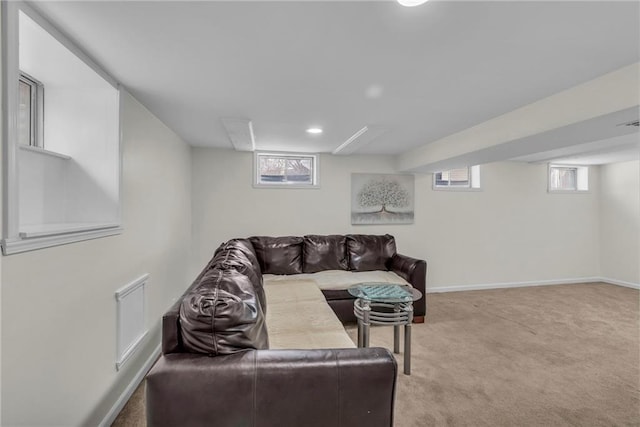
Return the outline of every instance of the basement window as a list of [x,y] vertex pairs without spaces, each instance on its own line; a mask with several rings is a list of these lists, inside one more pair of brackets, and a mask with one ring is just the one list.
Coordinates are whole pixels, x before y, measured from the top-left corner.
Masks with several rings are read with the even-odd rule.
[[558,165],[550,164],[549,166],[548,183],[548,190],[550,193],[559,192],[583,192],[588,191],[588,166]]
[[19,90],[18,133],[19,144],[26,146],[30,146],[43,148],[44,102],[44,87],[42,83],[24,72],[20,72],[19,81]]
[[480,189],[480,166],[476,165],[471,167],[452,169],[444,171],[435,172],[433,175],[433,190],[476,190]]
[[256,152],[254,156],[254,187],[307,188],[318,188],[318,155],[314,154],[288,153],[274,153]]
[[5,155],[2,163],[4,224],[1,243],[3,253],[7,255],[116,234],[120,233],[120,93],[118,83],[25,2],[2,2],[2,28],[3,98],[6,107],[2,111],[5,135],[2,142]]

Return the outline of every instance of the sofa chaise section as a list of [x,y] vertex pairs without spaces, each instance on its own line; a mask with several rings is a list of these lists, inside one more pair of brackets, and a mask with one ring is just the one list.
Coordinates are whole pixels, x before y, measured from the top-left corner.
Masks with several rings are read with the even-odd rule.
[[392,426],[396,372],[397,368],[395,360],[388,350],[377,348],[361,349],[269,350],[246,351],[224,356],[210,357],[197,354],[177,353],[162,356],[147,378],[146,390],[147,408],[147,422],[149,426],[225,426],[270,427],[293,426],[323,427]]

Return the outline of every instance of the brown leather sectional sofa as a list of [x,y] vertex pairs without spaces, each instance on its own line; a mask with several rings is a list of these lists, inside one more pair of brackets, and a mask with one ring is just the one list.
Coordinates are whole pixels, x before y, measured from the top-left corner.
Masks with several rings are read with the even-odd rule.
[[[326,348],[314,348],[314,342],[297,347],[296,341],[281,341],[293,346],[270,346],[269,340],[276,341],[274,334],[286,333],[280,325],[276,331],[268,330],[266,318],[272,323],[299,299],[304,305],[299,313],[316,308],[321,311],[328,303],[342,322],[354,321],[353,299],[345,289],[315,289],[312,278],[330,272],[357,277],[359,273],[383,271],[405,280],[425,294],[426,262],[397,254],[393,236],[350,235],[316,236],[299,237],[252,237],[248,239],[234,239],[221,245],[211,260],[184,294],[163,317],[162,356],[146,377],[147,424],[157,426],[392,426],[397,365],[392,354],[384,348],[333,348],[350,346],[331,334]],[[313,342],[315,330],[330,324],[319,320],[314,312],[307,321],[295,314],[290,323],[304,331],[308,324]],[[423,317],[426,309],[424,298],[414,304],[415,317]],[[325,298],[304,300],[303,285]],[[281,285],[283,278],[303,278]],[[268,286],[263,277],[274,277]]]

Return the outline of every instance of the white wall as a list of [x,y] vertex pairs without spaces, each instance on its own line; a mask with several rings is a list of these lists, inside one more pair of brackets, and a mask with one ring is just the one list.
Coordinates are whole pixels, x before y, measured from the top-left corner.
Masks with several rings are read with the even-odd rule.
[[[120,235],[2,257],[2,274],[2,425],[97,425],[159,343],[159,320],[173,299],[179,295],[190,281],[190,148],[132,97],[124,94],[122,191],[124,232]],[[147,324],[149,335],[143,348],[119,371],[115,370],[116,348],[116,310],[114,291],[145,273],[151,273],[146,288]]]
[[229,238],[256,235],[289,235],[347,233],[395,234],[399,253],[428,260],[427,287],[433,287],[569,279],[599,276],[598,167],[592,168],[591,191],[585,194],[547,194],[547,166],[508,162],[486,165],[481,168],[482,192],[446,192],[431,190],[432,175],[417,175],[415,224],[388,226],[351,226],[350,221],[350,173],[355,172],[390,173],[394,172],[394,158],[385,156],[353,156],[345,157],[322,155],[320,163],[320,189],[252,189],[252,154],[217,149],[193,148],[192,153],[192,219],[194,258],[198,266],[204,265],[219,244]]
[[638,161],[632,161],[601,166],[601,199],[600,203],[601,257],[601,274],[604,278],[640,285],[640,169]]

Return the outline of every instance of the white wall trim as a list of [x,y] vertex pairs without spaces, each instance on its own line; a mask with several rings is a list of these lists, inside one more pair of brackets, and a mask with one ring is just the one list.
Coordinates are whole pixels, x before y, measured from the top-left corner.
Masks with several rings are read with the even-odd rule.
[[590,283],[607,281],[603,278],[599,277],[583,277],[581,278],[553,279],[534,281],[510,282],[483,284],[440,286],[430,287],[426,289],[426,293],[456,292],[459,291],[484,290],[492,289],[515,288],[524,287],[541,286],[567,284]]
[[1,241],[2,249],[4,255],[8,255],[30,251],[50,247],[72,243],[87,240],[110,236],[122,233],[123,228],[119,226],[115,227],[91,230],[51,236],[39,237],[28,239],[12,238],[14,239],[5,239]]
[[66,160],[71,160],[72,158],[70,156],[45,149],[40,147],[32,146],[20,145],[19,148],[21,150],[28,151],[46,156],[54,157],[59,158]]
[[116,401],[100,423],[98,427],[106,427],[111,425],[115,420],[135,391],[155,362],[160,355],[161,351],[161,345],[159,344],[153,351],[147,360],[146,360],[141,368],[128,385],[120,397]]
[[604,277],[598,277],[599,281],[611,284],[634,289],[639,289],[640,291],[640,283],[636,283],[625,281]]
[[14,82],[18,81],[19,73],[19,58],[18,43],[19,33],[18,24],[19,8],[17,2],[1,2],[2,12],[1,40],[2,46],[1,58],[2,74],[2,104],[3,136],[2,147],[3,153],[2,165],[3,197],[2,216],[4,237],[16,236],[18,232],[18,210],[19,202],[17,189],[18,185],[17,179],[18,175],[18,156],[16,144],[18,129],[18,108],[16,107],[19,103],[18,87]]

